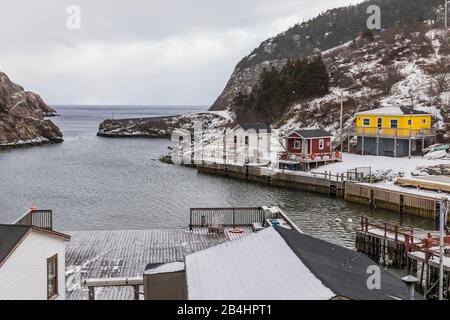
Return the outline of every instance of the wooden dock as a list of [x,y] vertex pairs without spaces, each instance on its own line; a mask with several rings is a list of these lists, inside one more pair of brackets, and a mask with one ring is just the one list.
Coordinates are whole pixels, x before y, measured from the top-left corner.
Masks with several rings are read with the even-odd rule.
[[450,180],[446,177],[434,176],[436,177],[430,177],[426,177],[406,178],[398,178],[397,183],[402,186],[409,187],[413,187],[419,189],[429,190],[433,191],[450,193]]
[[[181,261],[187,255],[254,232],[250,227],[242,227],[243,232],[239,234],[229,232],[232,228],[225,228],[225,234],[209,234],[207,228],[193,228],[193,232],[186,229],[170,230],[139,230],[117,231],[87,231],[67,232],[72,237],[66,252],[66,269],[67,299],[76,300],[88,300],[88,289],[82,286],[82,282],[87,279],[98,278],[137,277],[142,275],[147,263],[163,263]],[[134,299],[134,291],[129,287],[112,287],[110,288],[99,288],[96,292],[96,299],[103,300],[128,300]]]
[[196,167],[199,173],[216,175],[233,178],[251,181],[280,187],[284,187],[299,190],[309,191],[343,197],[344,193],[344,175],[335,175],[324,173],[286,172],[273,172],[264,167],[246,165],[246,166],[239,165],[209,164],[196,165]]
[[[361,218],[361,229],[357,231],[355,243],[355,247],[357,251],[365,254],[377,263],[395,268],[406,269],[408,273],[415,276],[419,281],[415,289],[428,299],[436,299],[438,295],[437,285],[438,281],[439,257],[439,236],[437,231],[427,231],[404,227],[380,221],[369,220],[366,216]],[[450,262],[450,235],[445,236],[446,252],[444,259],[444,298],[450,299]]]
[[214,175],[245,180],[273,186],[313,192],[340,197],[347,201],[367,205],[374,208],[378,208],[434,220],[438,218],[440,210],[440,198],[406,191],[393,190],[374,185],[359,182],[348,176],[341,174],[283,171],[272,171],[265,167],[261,166],[248,166],[225,164],[204,164],[195,165],[199,173]]
[[435,197],[387,189],[371,185],[358,183],[346,182],[345,187],[345,200],[357,203],[368,205],[374,208],[378,208],[385,209],[403,214],[405,213],[424,218],[435,220],[439,217],[440,207],[440,199]]

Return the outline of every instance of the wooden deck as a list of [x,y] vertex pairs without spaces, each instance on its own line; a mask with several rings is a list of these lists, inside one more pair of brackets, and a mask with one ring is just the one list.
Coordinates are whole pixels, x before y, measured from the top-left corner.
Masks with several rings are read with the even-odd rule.
[[421,189],[429,190],[433,191],[450,193],[450,179],[445,176],[424,176],[426,177],[404,178],[398,178],[397,183],[402,186],[409,187],[413,187]]
[[[247,235],[253,232],[250,227],[245,227],[242,234],[229,233],[230,228],[225,228],[225,234],[220,235],[208,234],[207,228],[194,228],[192,232],[186,229],[170,230],[140,230],[118,231],[89,231],[67,232],[72,238],[66,252],[66,269],[67,299],[76,300],[88,300],[88,290],[81,285],[83,280],[92,278],[141,277],[147,264],[152,263],[163,263],[179,261],[183,260],[186,255]],[[96,299],[103,300],[130,300],[134,298],[133,290],[127,287],[117,288],[101,288],[96,290]]]

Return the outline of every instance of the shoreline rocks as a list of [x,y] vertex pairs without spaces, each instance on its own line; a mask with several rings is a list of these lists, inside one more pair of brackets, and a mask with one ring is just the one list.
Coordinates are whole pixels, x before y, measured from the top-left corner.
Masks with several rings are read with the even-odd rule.
[[168,164],[174,164],[173,160],[172,159],[171,155],[165,155],[159,158],[159,160],[160,162]]
[[25,91],[22,87],[16,84],[9,79],[6,74],[0,72],[0,150],[45,144],[59,143],[63,141],[63,136],[60,130],[54,123],[45,118],[49,116],[56,116],[57,112],[45,103],[40,96],[32,92]]
[[97,136],[111,138],[153,138],[170,139],[174,130],[181,129],[192,131],[196,124],[201,124],[203,130],[212,129],[220,129],[229,126],[233,120],[222,112],[201,112],[175,116],[147,118],[125,119],[113,120],[115,119],[107,119],[100,124]]

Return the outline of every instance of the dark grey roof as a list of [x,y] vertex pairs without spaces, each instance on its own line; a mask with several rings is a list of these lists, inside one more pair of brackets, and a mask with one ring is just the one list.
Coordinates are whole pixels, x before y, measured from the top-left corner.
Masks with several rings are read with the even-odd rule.
[[295,130],[296,133],[302,137],[307,139],[310,138],[329,137],[333,136],[332,135],[332,134],[322,129],[302,129],[300,130]]
[[10,253],[26,234],[31,227],[32,226],[12,225],[0,225],[0,265]]
[[248,130],[254,130],[259,132],[261,130],[266,130],[268,134],[269,133],[271,132],[271,128],[269,125],[261,123],[239,123],[238,126],[247,131]]
[[[368,267],[377,264],[366,256],[357,252],[298,232],[280,227],[275,227],[277,231],[299,258],[318,279],[338,296],[344,297],[355,300],[382,300],[407,299],[406,294],[406,285],[400,280],[387,271],[381,268],[381,290],[370,290],[367,286],[367,282],[369,275],[367,272]],[[418,300],[423,298],[416,294]]]

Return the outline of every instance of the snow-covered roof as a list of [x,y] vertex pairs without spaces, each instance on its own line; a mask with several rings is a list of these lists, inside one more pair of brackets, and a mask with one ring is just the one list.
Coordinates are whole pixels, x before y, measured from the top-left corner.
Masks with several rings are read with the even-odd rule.
[[185,270],[185,266],[184,262],[171,262],[173,263],[153,264],[149,264],[146,268],[144,274],[147,275],[178,272]]
[[384,107],[365,111],[356,113],[357,116],[366,115],[411,115],[409,114],[418,115],[430,115],[427,113],[422,111],[414,110],[414,109],[410,107],[392,106],[387,106],[389,107]]
[[333,292],[322,284],[294,253],[274,228],[268,228],[257,233],[202,251],[193,254],[186,257],[186,269],[188,288],[189,300],[317,300],[329,299],[335,296]]
[[406,299],[406,286],[398,278],[380,268],[381,290],[372,290],[367,287],[368,268],[374,265],[373,261],[364,255],[353,250],[338,246],[296,231],[278,227],[270,227],[254,234],[195,253],[186,257],[187,290],[189,299],[202,300],[326,300],[338,297],[360,300],[373,300]]
[[267,133],[271,133],[272,128],[268,125],[263,123],[239,123],[232,129],[235,131],[239,129],[243,129],[245,131],[253,130],[256,132]]
[[289,133],[288,137],[294,134],[298,135],[302,138],[307,139],[319,138],[332,137],[333,135],[327,131],[323,129],[301,129],[299,130],[295,130]]

